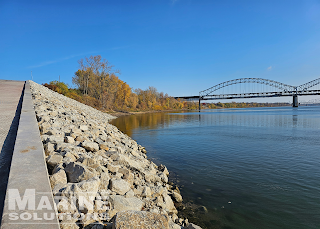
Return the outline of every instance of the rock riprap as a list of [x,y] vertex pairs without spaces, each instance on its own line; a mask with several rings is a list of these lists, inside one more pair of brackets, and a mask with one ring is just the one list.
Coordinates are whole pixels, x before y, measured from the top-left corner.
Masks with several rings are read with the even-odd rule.
[[177,211],[174,202],[181,202],[182,198],[179,192],[168,184],[168,169],[163,165],[158,166],[147,159],[145,148],[107,122],[114,117],[52,91],[45,87],[30,81],[35,111],[43,144],[52,190],[57,206],[61,228],[176,228],[183,228],[182,220],[177,217]]

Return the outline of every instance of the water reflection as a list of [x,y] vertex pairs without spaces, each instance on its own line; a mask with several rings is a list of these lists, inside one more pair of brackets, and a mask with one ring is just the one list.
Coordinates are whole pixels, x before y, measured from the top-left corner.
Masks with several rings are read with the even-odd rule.
[[112,124],[116,126],[122,131],[127,134],[127,135],[132,136],[132,131],[137,128],[142,129],[152,129],[165,128],[170,126],[171,125],[178,125],[182,123],[186,123],[189,120],[194,118],[186,116],[180,115],[175,115],[175,113],[171,113],[159,112],[157,113],[152,113],[140,114],[128,116],[123,116],[111,121],[111,125]]
[[298,123],[298,115],[292,115],[292,120],[294,128],[295,127],[297,127]]
[[188,126],[193,125],[208,126],[237,126],[260,127],[281,127],[286,128],[290,127],[295,128],[320,128],[320,119],[315,114],[314,109],[320,111],[319,107],[313,107],[312,112],[309,107],[305,107],[299,108],[299,115],[295,113],[298,111],[289,107],[277,109],[275,108],[260,108],[232,109],[210,110],[205,110],[200,113],[196,112],[188,112],[166,113],[165,112],[141,114],[137,115],[125,116],[120,117],[110,122],[131,137],[134,129],[154,129],[167,128],[170,126]]

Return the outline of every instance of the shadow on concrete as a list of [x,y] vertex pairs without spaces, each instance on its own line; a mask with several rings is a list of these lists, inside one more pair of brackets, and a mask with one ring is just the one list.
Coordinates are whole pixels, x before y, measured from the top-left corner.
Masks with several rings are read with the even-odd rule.
[[11,124],[10,128],[3,145],[0,155],[0,226],[1,226],[3,211],[6,194],[11,164],[17,133],[21,111],[25,86],[26,85],[24,85],[20,98],[15,114],[14,118]]

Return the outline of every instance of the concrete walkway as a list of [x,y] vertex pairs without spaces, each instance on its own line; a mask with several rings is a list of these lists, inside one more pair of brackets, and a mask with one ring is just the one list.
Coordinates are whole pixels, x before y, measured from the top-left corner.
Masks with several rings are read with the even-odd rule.
[[22,94],[25,82],[23,81],[18,81],[0,80],[0,223],[2,217],[4,202],[7,186],[8,180],[11,161],[16,138],[16,135],[19,122],[20,112],[22,101]]
[[[33,228],[42,229],[59,229],[59,224],[49,181],[49,177],[45,163],[43,146],[40,137],[39,129],[35,114],[33,102],[30,87],[30,82],[26,82],[18,108],[14,109],[13,102],[9,102],[11,98],[5,96],[16,94],[16,108],[22,91],[24,82],[20,83],[20,92],[15,86],[15,82],[3,81],[3,87],[5,92],[3,103],[7,109],[1,109],[1,114],[3,114],[4,126],[9,125],[8,117],[14,117],[12,124],[5,139],[2,149],[7,149],[0,153],[6,152],[9,157],[11,153],[11,164],[9,159],[4,160],[9,162],[6,164],[9,175],[5,174],[7,183],[1,184],[1,189],[5,184],[6,190],[4,205],[2,202],[2,214],[1,229],[29,229]],[[11,144],[8,151],[6,144]],[[3,137],[7,133],[3,131]]]

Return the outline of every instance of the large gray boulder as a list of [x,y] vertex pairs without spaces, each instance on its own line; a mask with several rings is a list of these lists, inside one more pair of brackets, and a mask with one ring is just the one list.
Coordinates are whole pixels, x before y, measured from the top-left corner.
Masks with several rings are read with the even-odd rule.
[[117,213],[114,220],[113,229],[148,229],[152,228],[163,229],[169,229],[169,219],[167,216],[156,213],[154,213],[143,211],[122,211]]
[[179,192],[173,191],[172,196],[173,197],[175,201],[179,203],[183,201],[183,200],[182,196],[178,193]]
[[84,180],[87,180],[97,175],[97,174],[94,170],[87,167],[79,163],[75,162],[70,162],[65,168],[66,173],[67,175],[68,181],[72,183],[76,183],[80,182]]
[[109,185],[110,177],[108,173],[109,172],[104,172],[100,174],[100,185],[99,189],[102,190],[107,190]]
[[152,173],[147,172],[143,172],[145,179],[148,183],[152,183],[161,182],[161,178],[157,175]]
[[51,155],[47,157],[47,163],[50,174],[51,172],[57,164],[58,165],[63,159],[64,158],[60,155],[54,154],[55,155]]
[[65,136],[64,141],[67,143],[74,143],[74,138],[70,136]]
[[128,191],[131,189],[131,185],[126,181],[122,179],[113,179],[115,178],[111,179],[110,184],[110,189],[118,194],[123,195]]
[[165,188],[164,188],[161,186],[153,186],[155,187],[151,187],[151,192],[153,196],[154,197],[155,197],[159,196],[163,194],[164,191],[165,193]]
[[[92,213],[94,210],[94,200],[97,195],[99,184],[100,186],[100,181],[98,177],[94,177],[90,179],[83,181],[79,183],[68,183],[67,186],[61,188],[60,191],[59,195],[66,197],[68,201],[67,202],[75,204],[79,212],[88,213]],[[76,202],[70,202],[73,198],[75,198]]]
[[67,184],[67,177],[65,171],[62,169],[59,170],[59,171],[50,176],[50,182],[52,190],[57,184]]
[[150,187],[147,186],[145,187],[144,188],[141,195],[143,197],[149,197],[150,199],[151,195],[151,191]]
[[[75,184],[79,189],[82,196],[81,198],[83,198],[87,201],[88,201],[93,204],[93,202],[97,194],[100,183],[100,181],[98,177],[94,177],[88,180],[84,181],[83,181],[79,183]],[[94,205],[92,206],[89,205],[89,207],[84,204],[83,203],[82,209],[78,209],[81,210],[79,211],[84,210],[84,212],[93,212],[94,208]],[[75,196],[77,196],[76,194]]]
[[88,126],[84,125],[80,125],[79,128],[79,129],[83,131],[87,131],[88,130]]
[[92,196],[95,196],[97,192],[101,181],[100,181],[99,177],[95,176],[87,180],[80,182],[76,184],[80,189],[82,191],[87,193],[91,193],[95,195]]
[[88,141],[83,141],[81,144],[82,147],[89,151],[95,152],[99,150],[99,145],[97,143]]
[[109,200],[111,207],[111,208],[109,211],[109,217],[111,218],[117,213],[121,211],[133,210],[136,211],[141,211],[143,206],[143,202],[139,199],[135,197],[129,198],[124,197],[119,195],[111,195],[110,197],[109,195]]
[[178,213],[170,196],[166,194],[161,195],[163,196],[163,198],[165,206],[165,210],[169,213],[173,213],[177,214]]
[[46,156],[47,156],[54,152],[55,150],[55,145],[51,143],[46,143],[44,146]]

